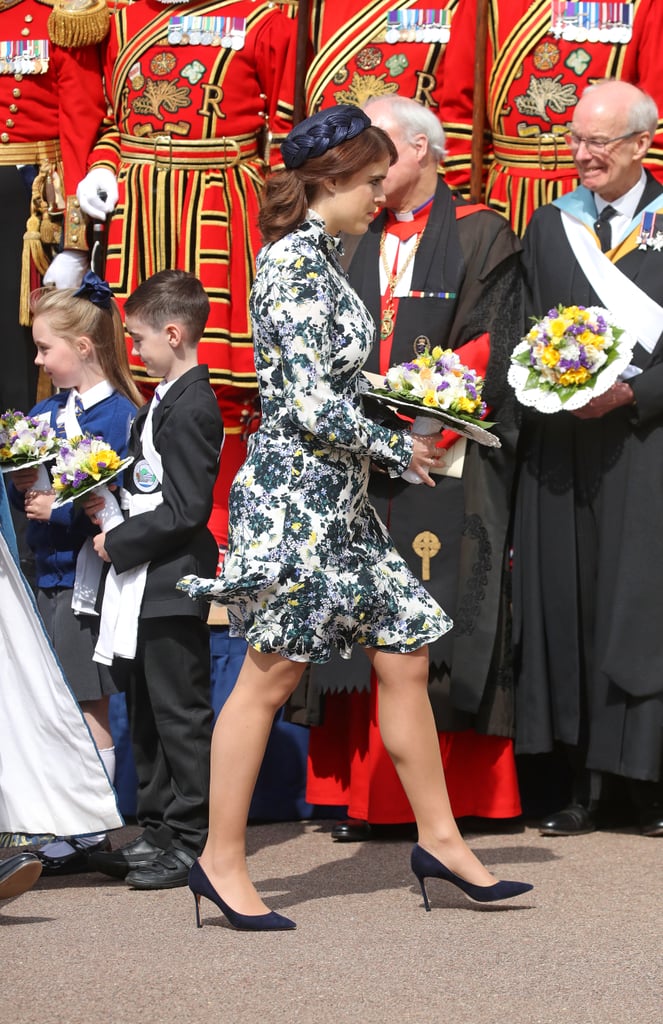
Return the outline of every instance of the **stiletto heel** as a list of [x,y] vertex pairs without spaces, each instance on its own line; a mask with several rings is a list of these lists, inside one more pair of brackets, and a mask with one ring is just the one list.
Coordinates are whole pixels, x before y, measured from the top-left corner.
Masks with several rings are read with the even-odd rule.
[[426,911],[430,911],[430,905],[425,886],[424,877],[418,878],[420,886],[424,903],[425,909]]
[[476,902],[487,903],[498,902],[518,896],[533,889],[533,884],[514,881],[500,881],[488,886],[479,886],[465,880],[450,870],[440,861],[417,844],[412,848],[411,859],[411,868],[420,884],[426,911],[430,911],[430,905],[427,895],[424,882],[425,878],[437,878],[448,881],[457,887],[470,899]]
[[199,861],[196,860],[190,870],[188,882],[190,889],[194,895],[196,903],[196,918],[198,927],[202,927],[200,916],[200,897],[204,896],[218,907],[232,926],[239,930],[265,931],[280,930],[291,930],[296,928],[296,923],[284,916],[274,912],[258,915],[246,915],[238,913],[226,904],[213,887]]

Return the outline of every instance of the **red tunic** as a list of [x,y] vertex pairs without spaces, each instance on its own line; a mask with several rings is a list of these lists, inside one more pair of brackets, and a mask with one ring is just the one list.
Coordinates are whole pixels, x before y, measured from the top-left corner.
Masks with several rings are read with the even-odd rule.
[[[50,43],[47,24],[52,7],[36,0],[22,0],[13,6],[0,10],[0,164],[36,163],[38,159],[27,159],[28,153],[22,159],[11,150],[14,144],[31,144],[39,141],[58,140],[62,158],[65,192],[74,195],[78,181],[85,175],[87,157],[98,135],[105,110],[100,64],[97,50],[92,47],[68,50]],[[48,47],[49,56],[47,68],[43,73],[12,71],[4,60],[5,49],[8,45],[22,43]],[[41,57],[38,66],[45,67],[45,61]]]
[[[205,0],[165,5],[157,0],[140,0],[115,13],[104,55],[105,74],[113,119],[94,150],[91,165],[106,165],[118,175],[119,200],[109,224],[106,276],[120,303],[146,278],[161,269],[174,267],[194,272],[205,286],[212,308],[199,353],[200,363],[207,363],[224,419],[225,441],[211,527],[222,547],[227,539],[227,490],[243,459],[249,420],[254,411],[256,387],[248,298],[261,239],[257,224],[259,196],[268,165],[280,161],[279,143],[291,126],[293,94],[286,59],[296,24],[272,4],[250,0]],[[130,355],[133,372],[148,391],[152,384],[139,360]],[[271,152],[267,145],[267,128],[272,132]],[[230,31],[238,46],[228,46]]]
[[[437,111],[440,102],[443,64],[446,42],[436,39],[423,41],[424,17],[446,12],[445,26],[449,25],[458,0],[442,0],[433,11],[424,0],[373,0],[360,6],[351,0],[321,0],[311,5],[310,33],[314,54],[310,62],[306,78],[307,109],[311,112],[325,106],[343,103],[363,104],[368,97],[396,94],[415,99]],[[390,13],[401,30],[399,36],[407,36],[390,43],[385,38]]]
[[[663,110],[663,4],[658,0],[633,0],[629,6],[633,9],[632,39],[627,43],[567,40],[552,34],[551,0],[492,0],[489,5],[489,23],[486,55],[487,133],[485,145],[486,203],[508,216],[515,230],[522,234],[534,209],[575,188],[578,182],[571,154],[563,139],[584,88],[595,80],[610,76],[627,80],[649,93]],[[447,134],[446,179],[450,186],[467,192],[470,183],[476,12],[477,0],[460,0],[454,19],[454,27],[445,59],[445,81],[440,112]],[[646,164],[659,179],[663,181],[663,121],[659,121],[658,131]]]

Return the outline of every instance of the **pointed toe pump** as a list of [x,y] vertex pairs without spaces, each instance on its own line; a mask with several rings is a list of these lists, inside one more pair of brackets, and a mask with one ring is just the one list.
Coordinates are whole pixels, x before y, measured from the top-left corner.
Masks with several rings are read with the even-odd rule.
[[420,885],[426,911],[431,910],[425,886],[425,878],[438,878],[449,882],[457,887],[471,900],[480,903],[495,903],[513,898],[533,889],[533,884],[515,881],[500,881],[488,886],[479,886],[465,880],[450,870],[440,861],[417,844],[413,848],[411,856],[411,868]]
[[238,913],[226,904],[213,887],[199,861],[197,859],[190,869],[188,884],[195,898],[197,927],[202,928],[200,913],[200,898],[204,897],[214,903],[221,911],[232,926],[237,930],[252,931],[265,931],[292,930],[296,928],[296,923],[288,918],[275,912],[270,912],[259,915],[246,915]]

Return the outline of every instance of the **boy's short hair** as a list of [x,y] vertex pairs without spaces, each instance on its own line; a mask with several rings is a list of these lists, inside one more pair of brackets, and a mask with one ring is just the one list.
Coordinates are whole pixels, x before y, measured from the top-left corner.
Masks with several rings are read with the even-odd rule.
[[156,273],[140,284],[126,300],[124,310],[126,315],[135,317],[153,329],[158,330],[171,322],[178,322],[184,326],[188,343],[196,344],[202,336],[210,313],[210,301],[200,281],[194,274],[180,270],[164,270]]

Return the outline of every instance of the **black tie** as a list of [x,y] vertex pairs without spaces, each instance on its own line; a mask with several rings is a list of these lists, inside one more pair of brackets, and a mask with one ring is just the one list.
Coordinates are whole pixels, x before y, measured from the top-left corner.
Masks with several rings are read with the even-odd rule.
[[603,208],[596,221],[594,227],[599,240],[602,252],[608,251],[612,246],[612,231],[610,223],[611,218],[617,214],[617,210],[610,205],[608,205]]

